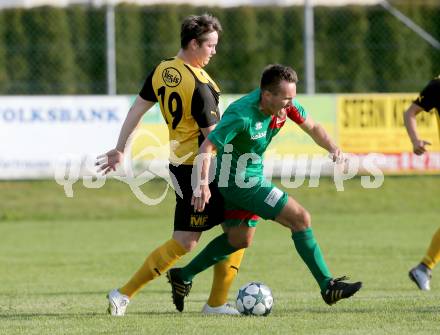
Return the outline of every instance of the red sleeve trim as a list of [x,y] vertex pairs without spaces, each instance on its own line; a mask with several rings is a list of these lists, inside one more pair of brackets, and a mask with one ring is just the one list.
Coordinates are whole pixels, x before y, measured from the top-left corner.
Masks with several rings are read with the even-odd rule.
[[305,119],[301,114],[301,113],[298,108],[296,108],[293,104],[292,106],[288,106],[286,109],[287,116],[293,121],[298,124],[302,124],[305,120]]

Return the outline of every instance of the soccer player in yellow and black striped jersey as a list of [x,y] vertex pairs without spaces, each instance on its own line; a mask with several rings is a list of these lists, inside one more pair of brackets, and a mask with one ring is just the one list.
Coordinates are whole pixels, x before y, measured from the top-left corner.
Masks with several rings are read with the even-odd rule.
[[[416,115],[421,112],[424,111],[428,112],[434,109],[436,114],[439,128],[439,137],[440,135],[440,75],[430,81],[427,85],[420,93],[418,97],[405,112],[404,118],[407,131],[413,145],[413,152],[418,155],[423,155],[426,151],[426,146],[431,144],[418,136],[416,124]],[[409,276],[411,280],[415,282],[419,289],[424,290],[430,290],[430,283],[432,270],[440,260],[440,229],[438,229],[433,236],[431,242],[425,255],[420,263],[409,271]]]
[[[191,202],[192,193],[191,178],[193,162],[200,145],[208,134],[213,130],[220,117],[218,106],[220,89],[203,69],[215,54],[221,26],[216,18],[207,14],[199,16],[189,16],[183,21],[181,29],[181,48],[176,57],[165,60],[158,64],[148,76],[125,120],[121,130],[116,148],[101,156],[98,164],[104,173],[114,170],[117,164],[121,162],[127,140],[136,127],[142,116],[158,101],[164,119],[168,126],[170,143],[170,172],[183,194],[182,199],[176,192],[176,205],[172,238],[150,253],[141,267],[125,285],[110,292],[108,296],[110,314],[119,316],[124,314],[130,300],[145,284],[164,273],[179,259],[196,246],[202,232],[222,223],[224,215],[223,200],[216,186],[212,184],[212,191],[215,195],[206,211],[200,213],[194,212]],[[210,296],[202,311],[209,314],[238,314],[238,311],[227,303],[228,291],[238,271],[244,251],[242,248],[221,262],[214,269],[214,278]],[[173,294],[188,294],[189,289],[185,288],[184,292],[173,292]],[[175,306],[180,312],[184,308],[183,303]]]

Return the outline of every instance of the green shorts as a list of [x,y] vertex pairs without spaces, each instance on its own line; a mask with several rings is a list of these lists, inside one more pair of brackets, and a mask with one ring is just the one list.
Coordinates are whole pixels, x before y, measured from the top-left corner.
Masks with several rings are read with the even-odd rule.
[[230,227],[237,226],[241,224],[245,224],[250,227],[255,227],[260,217],[264,219],[275,219],[279,214],[286,204],[288,199],[288,194],[267,181],[263,180],[256,185],[250,188],[240,188],[237,186],[219,187],[220,193],[223,195],[225,203],[225,219],[224,224]]

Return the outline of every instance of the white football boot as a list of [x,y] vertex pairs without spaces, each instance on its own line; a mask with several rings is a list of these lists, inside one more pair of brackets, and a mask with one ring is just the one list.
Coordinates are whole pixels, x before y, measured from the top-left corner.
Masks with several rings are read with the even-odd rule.
[[129,300],[128,296],[122,294],[116,289],[115,289],[108,293],[107,298],[109,302],[108,313],[113,316],[124,316],[125,312],[130,300]]
[[240,314],[237,309],[232,306],[228,303],[225,304],[217,307],[212,307],[207,304],[203,305],[202,313],[206,315],[211,315],[215,314],[220,315],[240,315]]
[[420,263],[420,264],[409,271],[409,276],[412,281],[416,283],[420,290],[426,291],[430,290],[430,282],[432,275],[432,271],[422,263]]

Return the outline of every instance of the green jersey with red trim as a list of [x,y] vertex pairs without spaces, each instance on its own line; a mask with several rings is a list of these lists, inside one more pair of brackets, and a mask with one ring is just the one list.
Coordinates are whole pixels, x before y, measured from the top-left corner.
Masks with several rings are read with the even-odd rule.
[[[217,126],[208,136],[209,140],[217,147],[217,174],[219,186],[226,186],[225,181],[234,177],[238,174],[242,180],[246,180],[250,177],[259,177],[263,178],[263,156],[272,139],[280,130],[285,123],[288,117],[296,123],[300,124],[304,122],[307,116],[306,112],[302,106],[294,99],[293,105],[287,107],[281,112],[282,117],[269,115],[264,114],[260,109],[260,98],[261,90],[257,89],[234,102],[227,108]],[[230,169],[227,167],[230,163]]]

